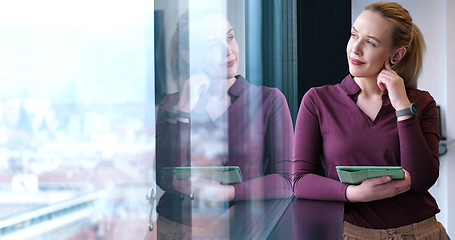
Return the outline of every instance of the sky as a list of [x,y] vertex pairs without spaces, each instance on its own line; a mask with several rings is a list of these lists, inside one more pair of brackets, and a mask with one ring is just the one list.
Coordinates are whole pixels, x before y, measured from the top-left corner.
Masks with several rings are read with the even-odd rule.
[[147,99],[148,84],[153,84],[153,1],[133,0],[135,1],[117,0],[112,1],[100,0],[64,1],[47,0],[43,1],[16,1],[0,2],[0,79],[2,87],[0,87],[0,100],[22,97],[47,98],[53,103],[79,103],[84,104],[107,103],[141,103]]

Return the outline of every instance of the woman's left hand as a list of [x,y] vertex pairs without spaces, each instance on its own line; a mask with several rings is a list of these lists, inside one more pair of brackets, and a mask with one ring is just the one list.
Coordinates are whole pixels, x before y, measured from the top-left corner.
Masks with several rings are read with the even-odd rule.
[[388,57],[385,62],[385,67],[379,74],[377,78],[377,84],[382,91],[387,89],[391,103],[395,110],[399,110],[407,108],[411,104],[407,96],[404,81],[392,68],[390,64],[390,60]]
[[405,174],[405,178],[401,180],[392,180],[390,176],[378,177],[364,180],[360,185],[349,185],[346,190],[346,197],[348,201],[353,202],[369,202],[389,198],[393,197],[397,195],[405,192],[409,190],[411,186],[411,177],[409,172],[404,169]]
[[211,179],[196,177],[191,177],[187,180],[180,180],[174,176],[173,185],[176,190],[186,195],[207,200],[218,201],[230,201],[234,200],[235,196],[235,190],[234,186],[230,185],[223,185],[216,181]]

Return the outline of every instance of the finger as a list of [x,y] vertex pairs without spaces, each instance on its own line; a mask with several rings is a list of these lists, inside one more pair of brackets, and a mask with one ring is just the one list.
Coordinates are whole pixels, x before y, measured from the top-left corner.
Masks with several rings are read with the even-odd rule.
[[384,182],[382,183],[387,183],[391,181],[392,180],[391,176],[383,176],[385,177],[381,177],[381,180]]
[[378,84],[377,82],[379,89],[380,87],[381,91],[384,91],[386,88],[385,84],[379,81],[378,80]]
[[383,82],[383,78],[384,70],[382,70],[378,76],[377,79],[377,83],[378,87],[382,90],[380,91],[384,91],[387,87],[385,83]]
[[196,185],[201,184],[201,178],[197,176],[192,176],[189,178],[189,182],[190,181],[192,185]]
[[411,177],[409,172],[404,169],[403,169],[405,173],[405,178],[404,181],[405,179],[410,187],[411,184]]
[[172,181],[172,185],[176,188],[180,189],[182,185],[182,181],[175,176],[174,177]]
[[383,177],[378,177],[365,180],[364,182],[369,185],[374,186],[380,185],[388,183],[392,180],[390,176],[381,176]]
[[406,182],[404,181],[406,180],[395,180],[394,184],[396,191],[396,193],[392,195],[400,194],[405,192],[409,190],[410,189],[410,185]]
[[387,58],[385,62],[385,69],[389,70],[393,70],[392,69],[390,62],[390,58]]
[[203,83],[201,84],[199,93],[202,94],[202,93],[206,93],[208,90],[210,86],[210,80],[207,79],[209,78],[205,78]]
[[207,91],[210,85],[210,80],[206,74],[202,72],[198,73],[191,77],[192,83],[192,85],[195,89],[195,93],[197,93],[199,95]]

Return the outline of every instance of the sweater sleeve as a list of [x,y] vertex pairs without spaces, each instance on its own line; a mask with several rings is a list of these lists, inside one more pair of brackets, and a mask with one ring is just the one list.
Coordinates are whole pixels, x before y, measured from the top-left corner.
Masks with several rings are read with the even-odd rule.
[[439,175],[439,124],[436,104],[432,97],[426,92],[426,99],[430,99],[423,103],[422,103],[417,107],[422,110],[417,116],[397,123],[399,137],[401,162],[402,167],[410,173],[411,179],[411,188],[418,192],[426,192],[435,182]]
[[318,117],[317,98],[314,89],[310,89],[305,95],[300,106],[296,122],[294,153],[294,193],[296,197],[301,198],[321,200],[342,201],[346,201],[345,191],[348,185],[327,177],[319,175],[320,171],[320,159],[322,144],[322,139]]
[[284,96],[278,89],[274,89],[270,102],[264,102],[264,110],[266,118],[266,122],[265,145],[264,149],[266,169],[264,175],[259,177],[253,178],[242,183],[234,184],[236,195],[235,200],[258,199],[285,198],[292,196],[291,175],[292,177],[292,152],[294,136],[293,125],[287,102]]
[[164,191],[177,193],[172,186],[172,180],[164,178],[161,174],[161,169],[164,167],[169,167],[188,166],[188,148],[190,133],[190,123],[185,123],[177,121],[168,121],[166,111],[168,105],[173,102],[169,98],[165,98],[160,105],[157,116],[156,131],[156,179],[157,183]]

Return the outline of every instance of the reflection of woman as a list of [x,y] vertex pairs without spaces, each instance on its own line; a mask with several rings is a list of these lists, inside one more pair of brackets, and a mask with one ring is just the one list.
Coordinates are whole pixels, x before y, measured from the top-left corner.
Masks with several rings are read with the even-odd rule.
[[[175,41],[179,48],[172,61],[177,67],[178,77],[185,75],[190,76],[184,83],[181,92],[167,95],[160,104],[156,128],[157,148],[157,183],[166,193],[160,200],[158,211],[160,215],[172,220],[190,225],[191,218],[184,213],[178,211],[177,206],[190,205],[190,197],[230,202],[250,199],[283,198],[292,196],[291,178],[293,135],[293,126],[286,100],[283,94],[277,89],[250,85],[245,78],[237,73],[239,61],[239,50],[232,27],[223,15],[216,13],[195,14],[194,22],[188,23],[188,14],[184,15],[179,22],[177,33],[180,41]],[[244,182],[230,185],[223,185],[217,182],[205,179],[192,179],[188,181],[175,179],[167,180],[161,176],[160,169],[164,167],[189,166],[239,166]],[[214,148],[221,142],[223,143],[220,151],[212,156],[194,153],[196,149],[205,147]],[[208,143],[194,144],[195,135],[207,133]]]
[[[420,31],[413,22],[408,12],[397,3],[375,3],[365,7],[352,26],[351,37],[347,45],[347,52],[350,74],[340,84],[315,88],[308,91],[304,97],[299,112],[296,125],[295,154],[295,175],[294,192],[297,197],[313,199],[345,201],[344,239],[382,239],[403,236],[415,236],[417,240],[423,235],[431,235],[433,239],[448,239],[444,229],[435,219],[435,215],[439,210],[435,200],[428,191],[438,177],[438,118],[435,102],[428,92],[417,90],[416,83],[422,64],[424,41]],[[335,165],[375,165],[380,166],[401,165],[405,170],[405,180],[392,180],[387,176],[365,180],[359,185],[350,185],[339,182]],[[320,158],[326,176],[318,176]],[[418,112],[404,110],[416,104]]]

